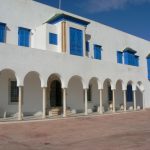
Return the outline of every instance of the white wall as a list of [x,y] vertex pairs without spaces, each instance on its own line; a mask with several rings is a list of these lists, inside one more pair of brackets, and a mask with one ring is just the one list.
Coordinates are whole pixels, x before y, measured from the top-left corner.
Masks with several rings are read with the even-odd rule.
[[[23,81],[26,74],[31,71],[37,71],[40,75],[41,82],[41,86],[47,86],[47,80],[50,75],[57,72],[60,76],[62,81],[62,87],[68,87],[68,81],[72,76],[77,75],[82,78],[83,85],[84,89],[88,87],[89,80],[93,77],[97,77],[99,80],[102,88],[103,82],[109,77],[112,81],[113,86],[118,79],[122,79],[125,85],[130,80],[132,80],[135,86],[138,81],[142,81],[145,89],[144,96],[144,103],[145,107],[150,107],[149,95],[150,87],[150,83],[147,78],[147,70],[146,57],[149,53],[150,46],[150,42],[128,34],[112,28],[90,20],[91,23],[88,26],[85,33],[91,35],[90,44],[90,49],[91,57],[93,54],[93,44],[97,44],[102,45],[103,50],[102,53],[102,60],[95,60],[90,58],[74,56],[69,55],[69,38],[68,41],[67,48],[68,54],[57,53],[48,51],[54,49],[60,53],[60,46],[53,48],[48,44],[45,48],[44,44],[47,40],[45,39],[44,34],[48,34],[48,32],[44,33],[46,30],[51,31],[55,31],[60,34],[59,27],[51,26],[46,25],[46,29],[42,29],[45,25],[43,27],[39,27],[44,23],[59,10],[53,8],[33,1],[21,0],[0,0],[1,3],[0,8],[0,17],[0,22],[7,23],[7,37],[6,44],[0,44],[0,70],[7,68],[13,69],[16,73],[17,80],[19,85],[24,85]],[[140,57],[140,66],[136,67],[125,65],[117,64],[116,51],[125,49],[126,47],[130,47],[137,50],[137,53]],[[18,40],[18,27],[21,27],[31,28],[34,32],[35,28],[41,37],[41,39],[35,34],[36,38],[34,39],[33,45],[36,49],[31,48],[19,47],[17,46]],[[81,28],[81,26],[75,25],[72,23],[68,23],[68,27],[71,26]],[[3,92],[0,96],[2,100],[6,99]],[[14,109],[15,111],[16,107],[12,105],[10,109],[8,105],[9,110]],[[36,110],[42,105],[38,99],[40,105],[38,106]],[[104,95],[106,92],[104,90]]]

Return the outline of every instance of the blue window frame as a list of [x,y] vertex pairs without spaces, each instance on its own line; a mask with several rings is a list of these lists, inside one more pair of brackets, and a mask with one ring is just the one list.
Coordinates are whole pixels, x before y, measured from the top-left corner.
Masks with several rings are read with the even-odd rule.
[[118,63],[122,64],[123,62],[123,53],[119,51],[117,51],[117,63]]
[[78,29],[72,28],[71,26],[70,31],[70,54],[79,56],[83,56],[83,31]]
[[90,50],[90,45],[88,41],[86,41],[86,52],[89,52]]
[[124,63],[128,65],[137,66],[139,66],[139,56],[135,55],[136,52],[129,51],[125,51],[124,54]]
[[101,52],[102,50],[100,45],[94,45],[94,59],[98,59],[101,60]]
[[127,102],[133,102],[133,95],[132,86],[133,85],[129,84],[127,86],[126,96],[127,98]]
[[5,42],[6,34],[6,24],[2,23],[0,23],[0,42],[3,43]]
[[49,33],[49,44],[57,45],[58,42],[58,38],[57,34],[53,33]]
[[148,80],[150,80],[150,56],[148,57],[147,58],[147,68],[148,76]]
[[30,45],[30,29],[19,27],[18,34],[18,45],[21,46],[29,47]]

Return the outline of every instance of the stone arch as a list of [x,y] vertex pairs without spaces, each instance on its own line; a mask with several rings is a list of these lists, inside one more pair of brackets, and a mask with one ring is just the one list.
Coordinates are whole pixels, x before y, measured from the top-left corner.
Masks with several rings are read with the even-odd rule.
[[116,88],[115,87],[113,84],[111,79],[108,78],[104,80],[103,85],[103,103],[104,111],[109,111],[109,107],[111,103],[112,105],[113,99],[113,94],[112,90]]
[[100,108],[99,109],[100,103],[100,89],[102,89],[102,87],[100,81],[97,77],[92,77],[89,81],[88,92],[88,96],[87,94],[88,98],[88,111],[89,109],[88,113],[94,112],[98,112]]
[[[48,86],[47,91],[47,108],[51,109],[51,111],[52,113],[55,108],[56,110],[56,107],[60,107],[57,109],[59,109],[57,113],[57,115],[61,113],[61,108],[63,104],[62,95],[62,89],[64,86],[64,81],[61,75],[57,73],[55,73],[51,74],[48,78],[47,83]],[[53,113],[52,114],[53,116]]]
[[68,85],[71,79],[76,78],[81,81],[83,89],[86,89],[87,87],[86,83],[82,76],[76,75],[72,75],[68,80],[66,85],[67,85],[68,88]]
[[23,111],[25,116],[35,116],[39,115],[37,116],[42,116],[42,88],[41,88],[44,81],[39,72],[35,71],[30,71],[26,73],[23,79],[23,86],[24,84],[23,93]]
[[118,111],[122,110],[122,109],[124,106],[124,96],[123,93],[124,95],[123,90],[127,89],[126,88],[124,85],[124,81],[122,79],[118,79],[116,82],[115,98],[115,104],[116,110],[120,110]]
[[82,77],[75,75],[73,76],[69,79],[69,80],[67,84],[67,108],[69,108],[72,112],[77,113],[83,113],[84,111],[84,90],[83,90],[85,87],[86,86],[84,81]]
[[137,107],[136,105],[137,109],[143,109],[144,107],[144,86],[142,82],[143,81],[139,81],[137,82],[136,93],[136,103]]
[[[3,116],[7,117],[14,116],[16,117],[16,115],[18,112],[18,98],[19,94],[17,86],[20,84],[20,80],[18,75],[16,74],[15,70],[8,68],[3,68],[0,72],[0,100],[1,98],[0,105],[0,117],[5,117]],[[11,110],[10,108],[11,106]]]

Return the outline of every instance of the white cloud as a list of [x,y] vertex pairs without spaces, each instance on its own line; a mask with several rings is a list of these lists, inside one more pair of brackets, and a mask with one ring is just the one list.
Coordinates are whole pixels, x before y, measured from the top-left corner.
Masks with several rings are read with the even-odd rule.
[[122,9],[128,5],[139,5],[143,3],[147,3],[149,2],[150,4],[150,0],[83,0],[81,5],[79,6],[82,7],[86,10],[88,10],[88,12],[93,13],[95,13],[100,12],[113,10]]

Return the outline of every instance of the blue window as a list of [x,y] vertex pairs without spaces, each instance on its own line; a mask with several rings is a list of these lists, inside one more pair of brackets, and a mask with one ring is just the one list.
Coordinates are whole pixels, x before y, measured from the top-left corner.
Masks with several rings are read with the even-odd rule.
[[122,64],[123,62],[123,58],[122,60],[123,56],[123,53],[119,51],[117,51],[117,63],[118,63]]
[[139,66],[139,56],[135,56],[135,64],[133,65],[138,66]]
[[2,23],[0,23],[0,42],[4,43],[5,42],[6,34],[6,24]]
[[86,52],[89,52],[90,50],[90,45],[88,41],[86,41]]
[[58,41],[58,39],[57,34],[53,33],[49,33],[49,44],[57,45]]
[[79,30],[74,28],[70,28],[70,54],[79,56],[83,56],[83,34],[82,30]]
[[147,58],[147,66],[148,76],[149,81],[150,79],[150,56],[148,57]]
[[137,66],[139,66],[139,56],[136,56],[135,53],[137,52],[131,51],[127,50],[129,51],[125,51],[124,54],[124,63],[128,65]]
[[133,102],[133,95],[132,86],[133,85],[129,84],[127,86],[126,96],[127,98],[127,102]]
[[26,29],[26,28],[19,27],[18,34],[18,45],[21,46],[29,47],[30,45],[30,29]]
[[94,58],[97,59],[101,60],[101,50],[102,50],[100,45],[94,45]]

